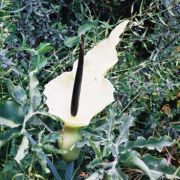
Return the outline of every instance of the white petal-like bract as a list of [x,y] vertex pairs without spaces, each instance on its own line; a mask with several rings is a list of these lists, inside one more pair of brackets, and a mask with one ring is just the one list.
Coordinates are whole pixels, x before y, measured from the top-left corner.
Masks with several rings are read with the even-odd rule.
[[75,117],[71,116],[70,109],[71,105],[71,101],[73,88],[77,65],[77,60],[74,64],[72,72],[64,72],[59,76],[49,82],[45,87],[44,93],[47,98],[46,103],[49,109],[49,113],[50,113],[60,118],[65,124],[65,126],[74,127],[78,127],[87,126],[92,118],[110,104],[114,101],[113,94],[114,88],[110,81],[104,77],[108,70],[116,64],[118,60],[116,46],[120,40],[119,37],[124,31],[129,21],[125,20],[117,26],[114,29],[110,34],[109,38],[103,40],[88,52],[84,57],[84,66],[79,103],[79,106],[77,114]]

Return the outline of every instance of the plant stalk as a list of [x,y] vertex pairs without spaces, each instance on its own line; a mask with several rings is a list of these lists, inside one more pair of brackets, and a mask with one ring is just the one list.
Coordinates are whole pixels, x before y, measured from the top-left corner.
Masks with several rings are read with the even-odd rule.
[[72,162],[67,162],[66,167],[65,180],[71,180],[73,176],[74,168],[74,161],[70,161]]

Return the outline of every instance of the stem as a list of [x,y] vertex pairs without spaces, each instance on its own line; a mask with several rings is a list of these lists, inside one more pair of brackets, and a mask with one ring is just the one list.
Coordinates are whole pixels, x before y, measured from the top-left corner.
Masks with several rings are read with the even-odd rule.
[[61,132],[60,135],[61,138],[60,138],[58,142],[59,146],[60,149],[64,151],[66,151],[66,153],[61,155],[63,156],[63,159],[67,162],[71,162],[77,159],[79,155],[80,151],[80,148],[78,147],[76,147],[76,143],[81,139],[80,129],[78,128],[73,128],[64,126],[64,127]]
[[74,168],[74,161],[70,161],[72,162],[67,162],[66,167],[65,180],[71,180],[73,176]]
[[[47,164],[51,172],[56,180],[61,180],[61,178],[56,168],[47,156],[46,155]],[[22,130],[24,131],[22,132],[28,139],[32,145],[36,145],[37,143],[26,130]]]

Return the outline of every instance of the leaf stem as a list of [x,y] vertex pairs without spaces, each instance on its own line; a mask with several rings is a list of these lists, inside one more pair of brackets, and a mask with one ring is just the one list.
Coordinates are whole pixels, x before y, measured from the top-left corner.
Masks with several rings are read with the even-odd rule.
[[[55,179],[56,180],[61,180],[61,178],[56,168],[47,156],[46,155],[47,164]],[[37,143],[25,129],[21,132],[28,138],[28,139],[32,145],[36,145]]]

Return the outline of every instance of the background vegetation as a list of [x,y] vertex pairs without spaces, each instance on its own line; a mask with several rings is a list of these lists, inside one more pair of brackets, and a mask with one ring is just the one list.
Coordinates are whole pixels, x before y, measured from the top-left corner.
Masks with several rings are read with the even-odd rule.
[[[116,87],[115,97],[116,101],[93,119],[90,125],[82,130],[83,140],[76,145],[82,147],[82,154],[75,163],[74,179],[85,179],[89,177],[93,179],[148,179],[148,175],[156,179],[174,179],[180,176],[180,122],[179,115],[180,97],[178,72],[179,74],[180,40],[179,36],[180,26],[180,5],[178,0],[168,0],[146,1],[140,0],[132,1],[128,0],[124,1],[115,0],[111,1],[105,0],[96,1],[90,0],[27,0],[0,0],[0,7],[0,113],[5,112],[7,120],[13,117],[20,126],[5,124],[0,119],[0,179],[54,179],[46,165],[45,152],[56,167],[60,175],[64,178],[65,168],[65,163],[62,159],[61,152],[57,147],[56,143],[62,124],[53,120],[48,116],[37,112],[47,112],[47,108],[44,104],[45,100],[42,93],[45,84],[61,73],[72,69],[72,65],[78,54],[79,34],[84,32],[86,41],[86,51],[108,35],[112,28],[121,20],[128,18],[133,22],[123,36],[123,40],[118,47],[119,63],[108,73],[108,77]],[[18,163],[16,158],[23,139],[22,131],[22,124],[38,143],[29,146],[24,153],[25,157]],[[30,111],[32,107],[33,113],[39,115],[31,116]],[[19,111],[19,104],[22,109]]]

